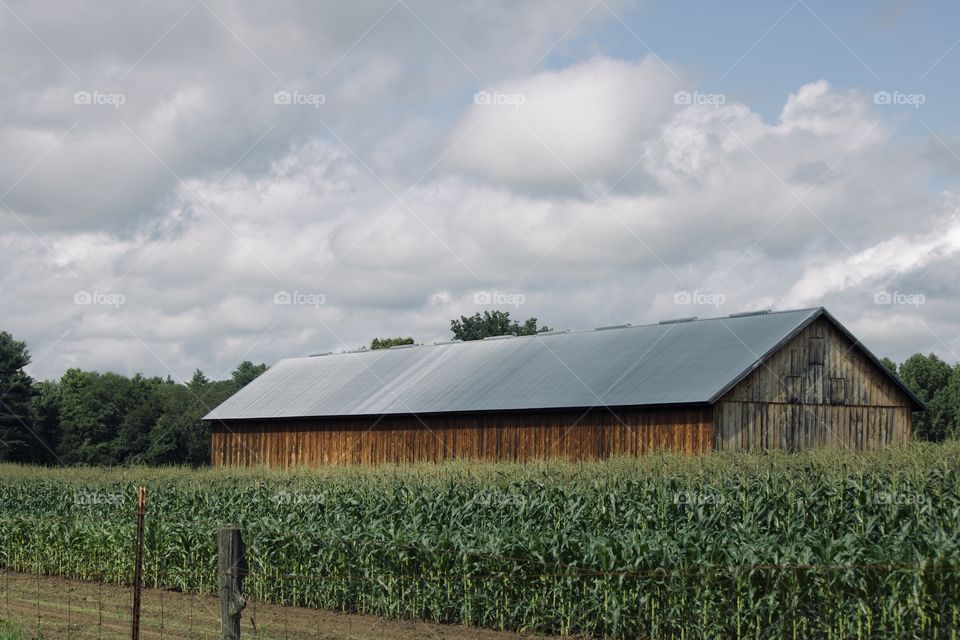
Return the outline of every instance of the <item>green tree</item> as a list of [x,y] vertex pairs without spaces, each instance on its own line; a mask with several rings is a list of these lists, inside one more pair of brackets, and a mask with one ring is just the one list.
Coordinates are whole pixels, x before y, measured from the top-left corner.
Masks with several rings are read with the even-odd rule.
[[488,337],[507,335],[532,335],[553,330],[549,326],[537,327],[538,320],[534,317],[528,318],[523,324],[511,319],[508,311],[496,310],[492,311],[486,310],[482,314],[479,312],[472,316],[462,316],[458,319],[451,320],[450,327],[455,339],[467,341],[478,340]]
[[236,369],[232,372],[231,376],[237,390],[241,389],[265,372],[268,368],[266,364],[262,363],[258,365],[253,364],[251,361],[247,360],[240,363]]
[[942,392],[944,406],[946,410],[944,418],[944,424],[945,436],[949,438],[960,438],[960,362],[954,366],[946,386]]
[[118,463],[144,463],[144,455],[150,445],[153,429],[163,412],[157,390],[164,383],[161,378],[147,378],[137,373],[133,378],[125,379],[126,397],[120,404],[121,415],[113,445],[113,460]]
[[36,425],[32,404],[34,394],[33,379],[23,370],[31,361],[25,342],[15,340],[8,332],[0,332],[0,460],[25,462],[34,460],[34,452],[40,444],[34,434]]
[[914,434],[921,439],[935,441],[942,441],[954,427],[958,409],[957,405],[951,403],[951,395],[948,387],[955,369],[932,353],[926,356],[918,353],[907,359],[899,368],[899,376],[928,407],[928,411],[914,415]]
[[206,385],[210,383],[210,381],[204,373],[200,369],[196,369],[192,376],[191,380],[187,383],[187,387],[195,392],[199,392]]
[[69,369],[60,379],[62,398],[60,410],[62,437],[58,454],[66,463],[107,464],[115,463],[113,456],[113,443],[120,418],[120,410],[116,403],[124,391],[116,389],[122,385],[123,377],[116,374],[101,374],[94,372],[85,372],[79,369]]
[[60,428],[60,407],[62,400],[59,383],[55,381],[41,381],[34,384],[33,410],[35,418],[35,433],[41,440],[43,445],[35,450],[36,456],[34,461],[45,464],[57,464],[61,462],[55,452],[59,448],[61,435]]
[[66,462],[96,465],[104,465],[140,462],[150,443],[151,431],[161,414],[161,408],[157,393],[158,388],[165,385],[160,378],[145,378],[139,374],[131,378],[115,373],[86,372],[70,368],[60,380],[60,427],[62,434],[59,450],[60,457]]
[[898,376],[898,366],[895,361],[887,357],[883,357],[880,361],[883,367],[887,369],[894,374]]
[[189,385],[163,385],[160,390],[162,413],[153,430],[150,445],[144,457],[145,462],[152,465],[185,464],[196,466],[208,464],[210,456],[210,431],[208,426],[202,422],[202,416],[236,392],[237,386],[233,380],[227,380]]
[[416,343],[412,337],[397,337],[395,338],[374,338],[371,343],[370,348],[372,350],[386,349],[394,346],[411,345]]

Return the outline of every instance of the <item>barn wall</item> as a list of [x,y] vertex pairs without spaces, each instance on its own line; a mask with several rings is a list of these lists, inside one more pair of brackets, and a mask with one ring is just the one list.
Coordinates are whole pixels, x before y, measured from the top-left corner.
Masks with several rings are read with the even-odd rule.
[[715,418],[716,447],[721,450],[798,449],[826,445],[837,445],[858,449],[869,449],[891,444],[906,444],[910,438],[912,405],[908,396],[900,389],[848,338],[824,317],[814,322],[724,396],[716,405]]
[[383,416],[379,418],[324,418],[289,421],[283,420],[213,422],[212,427],[212,465],[259,465],[276,466],[436,462],[455,458],[475,460],[524,461],[562,456],[572,459],[602,458],[617,455],[639,455],[656,450],[672,450],[699,453],[711,449],[714,441],[712,407],[690,407],[668,410],[606,409],[558,411],[547,413],[397,416]]

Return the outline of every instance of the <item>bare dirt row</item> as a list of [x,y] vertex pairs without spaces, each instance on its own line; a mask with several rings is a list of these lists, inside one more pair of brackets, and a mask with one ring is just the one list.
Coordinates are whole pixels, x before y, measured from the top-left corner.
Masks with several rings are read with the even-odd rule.
[[[0,572],[0,617],[16,624],[32,637],[38,633],[45,639],[95,640],[129,638],[131,631],[132,593],[131,588],[48,576],[40,576],[11,572]],[[377,616],[343,614],[250,601],[242,617],[242,637],[254,640],[367,640],[378,639],[401,640],[427,639],[446,640],[515,640],[526,636],[457,626],[385,619]],[[142,597],[141,636],[144,640],[217,640],[219,632],[218,603],[215,597],[151,589],[144,589]]]

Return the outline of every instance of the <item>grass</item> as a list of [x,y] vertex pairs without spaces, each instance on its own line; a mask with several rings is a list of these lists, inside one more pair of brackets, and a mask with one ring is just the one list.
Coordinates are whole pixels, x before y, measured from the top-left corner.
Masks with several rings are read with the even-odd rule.
[[29,638],[33,638],[33,640],[40,640],[35,637],[26,636],[20,629],[9,623],[0,619],[0,640],[26,640]]
[[131,579],[135,486],[148,486],[145,577],[149,585],[212,594],[216,587],[215,530],[227,522],[243,527],[251,573],[246,588],[260,599],[337,610],[500,628],[621,637],[949,637],[960,625],[960,442],[858,453],[824,450],[788,455],[713,454],[695,457],[672,454],[586,463],[548,462],[526,465],[477,463],[313,469],[48,469],[0,465],[0,518],[8,521],[0,538],[0,561],[17,569],[122,583]]

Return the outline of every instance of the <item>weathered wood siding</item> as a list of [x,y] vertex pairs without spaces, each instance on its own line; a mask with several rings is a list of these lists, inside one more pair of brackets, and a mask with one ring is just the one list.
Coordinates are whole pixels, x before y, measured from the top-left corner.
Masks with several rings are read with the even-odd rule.
[[838,445],[856,449],[870,449],[889,444],[904,444],[910,441],[912,402],[855,344],[825,318],[820,318],[799,334],[717,402],[715,410],[716,447],[722,450],[799,449],[824,445]]
[[384,416],[377,418],[318,418],[314,419],[212,422],[212,465],[230,465],[264,465],[278,467],[354,464],[437,462],[450,459],[521,461],[559,457],[578,459],[603,458],[618,455],[638,455],[657,450],[670,450],[698,453],[710,450],[714,443],[712,406],[693,406],[676,409],[604,409],[458,415]]

